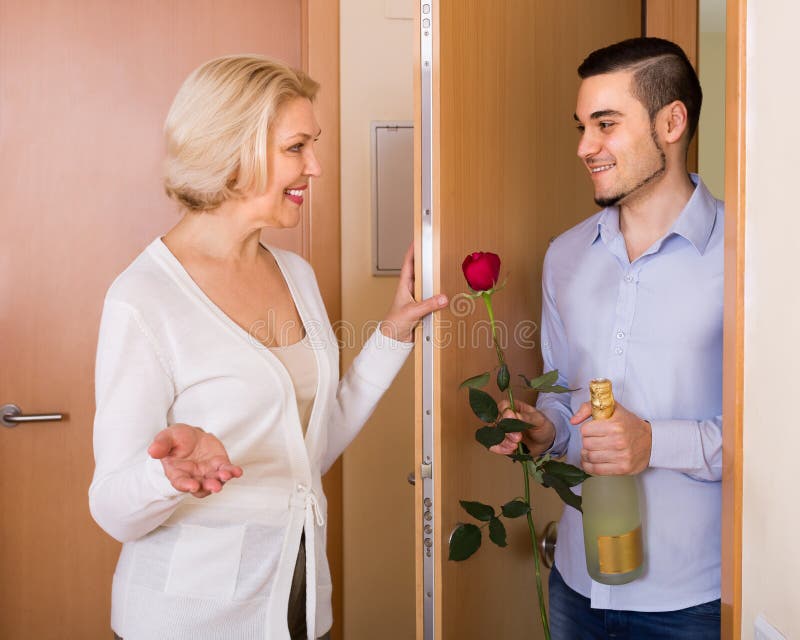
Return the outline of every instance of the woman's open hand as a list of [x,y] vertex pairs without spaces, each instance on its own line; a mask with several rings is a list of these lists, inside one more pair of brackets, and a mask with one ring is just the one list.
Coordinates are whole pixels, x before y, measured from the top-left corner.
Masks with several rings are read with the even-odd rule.
[[396,293],[391,307],[380,327],[381,332],[388,337],[403,342],[412,342],[415,327],[424,316],[447,306],[448,300],[445,295],[436,295],[417,303],[413,297],[414,287],[414,249],[412,243],[405,256]]
[[167,477],[175,488],[201,498],[220,491],[225,483],[232,478],[239,478],[243,473],[241,467],[232,464],[223,443],[215,436],[199,428],[184,424],[174,424],[164,429],[157,434],[148,449],[149,456],[160,459]]

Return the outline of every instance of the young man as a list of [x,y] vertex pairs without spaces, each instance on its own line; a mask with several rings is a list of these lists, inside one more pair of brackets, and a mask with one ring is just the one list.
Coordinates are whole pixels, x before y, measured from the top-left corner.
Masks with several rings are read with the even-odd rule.
[[[699,81],[683,51],[670,41],[638,37],[592,52],[577,70],[582,80],[574,116],[581,136],[577,152],[593,183],[595,203],[606,208],[555,239],[544,258],[542,348],[546,370],[559,369],[559,384],[581,390],[570,395],[541,394],[535,408],[520,403],[520,418],[536,426],[523,436],[533,455],[549,451],[595,475],[639,474],[645,553],[645,574],[628,585],[609,586],[593,582],[586,571],[581,514],[567,506],[560,523],[555,565],[550,578],[550,613],[554,640],[606,638],[708,640],[720,634],[720,519],[723,285],[723,206],[687,168],[687,148],[697,126],[702,97]],[[597,376],[611,379],[618,405],[612,419],[589,421],[588,382]],[[493,450],[504,455],[513,451],[521,435],[511,434]]]

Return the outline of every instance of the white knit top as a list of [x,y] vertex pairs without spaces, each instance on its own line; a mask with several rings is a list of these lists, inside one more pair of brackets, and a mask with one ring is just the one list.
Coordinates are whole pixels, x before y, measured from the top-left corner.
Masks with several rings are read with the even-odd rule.
[[[111,285],[104,304],[96,361],[95,472],[88,496],[93,517],[106,532],[124,543],[113,581],[112,628],[127,640],[209,640],[218,638],[288,640],[287,603],[301,535],[305,529],[307,552],[307,619],[310,639],[323,635],[331,626],[331,582],[325,552],[326,503],[320,478],[357,434],[410,353],[413,345],[392,341],[376,330],[340,382],[338,346],[310,265],[291,252],[269,247],[285,278],[305,328],[316,361],[316,397],[304,437],[291,377],[276,355],[242,329],[208,299],[160,239],[155,240]],[[160,464],[145,453],[155,434],[172,423],[186,423],[213,432],[224,444],[232,461],[242,467],[245,475],[226,484],[222,491],[201,500],[173,489]]]

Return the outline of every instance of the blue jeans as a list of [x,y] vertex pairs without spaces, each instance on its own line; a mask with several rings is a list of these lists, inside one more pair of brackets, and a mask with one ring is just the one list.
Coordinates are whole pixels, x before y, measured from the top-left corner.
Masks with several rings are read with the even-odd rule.
[[557,569],[553,566],[549,580],[549,594],[550,624],[552,640],[718,640],[720,636],[720,599],[681,610],[664,612],[641,612],[592,609],[589,600],[567,586]]

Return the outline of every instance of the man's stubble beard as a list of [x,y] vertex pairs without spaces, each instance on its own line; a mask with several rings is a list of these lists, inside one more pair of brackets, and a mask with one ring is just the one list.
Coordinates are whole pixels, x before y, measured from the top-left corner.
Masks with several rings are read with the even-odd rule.
[[614,196],[603,198],[594,198],[597,205],[603,207],[615,206],[622,203],[628,198],[644,187],[656,180],[664,174],[666,170],[666,156],[662,148],[657,139],[654,122],[651,126],[651,137],[656,148],[659,153],[661,162],[659,168],[632,188],[625,192]]

